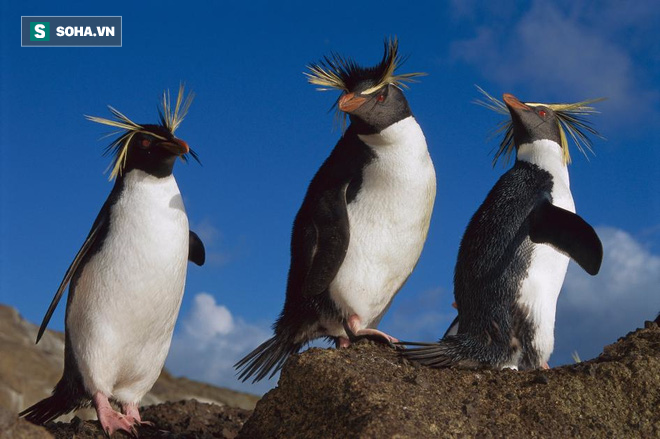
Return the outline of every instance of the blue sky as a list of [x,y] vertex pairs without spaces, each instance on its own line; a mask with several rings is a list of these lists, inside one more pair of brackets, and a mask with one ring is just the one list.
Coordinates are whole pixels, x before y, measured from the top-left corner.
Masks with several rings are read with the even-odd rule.
[[[368,65],[380,61],[384,37],[398,35],[402,54],[410,56],[400,72],[421,71],[429,73],[406,92],[411,107],[425,133],[438,176],[438,193],[427,243],[416,270],[395,300],[380,328],[400,338],[431,340],[439,337],[453,317],[452,275],[459,241],[469,219],[506,167],[491,167],[491,150],[498,141],[487,139],[499,117],[471,103],[477,96],[475,83],[497,96],[507,91],[526,101],[564,102],[606,96],[592,122],[608,140],[593,139],[596,155],[586,159],[573,149],[572,189],[579,214],[598,229],[606,251],[601,273],[593,279],[572,263],[558,305],[555,352],[550,365],[569,364],[573,350],[584,359],[597,355],[603,347],[660,312],[660,82],[660,6],[655,2],[599,2],[597,6],[578,2],[470,2],[339,2],[321,5],[307,2],[157,3],[112,1],[102,5],[85,2],[31,2],[23,5],[3,0],[1,17],[0,128],[0,302],[16,307],[30,321],[39,323],[65,271],[83,241],[112,186],[105,173],[110,158],[101,156],[108,139],[98,140],[108,130],[83,118],[84,114],[108,117],[108,103],[140,123],[155,122],[157,102],[164,88],[176,89],[181,80],[197,94],[188,117],[176,133],[198,152],[204,165],[178,163],[175,170],[192,226],[205,241],[209,259],[204,267],[190,266],[186,293],[167,366],[176,374],[253,392],[267,391],[274,381],[254,386],[237,382],[230,365],[270,334],[269,327],[282,308],[289,258],[289,238],[292,221],[311,178],[340,136],[329,110],[338,93],[316,91],[302,76],[305,65],[334,50]],[[123,48],[20,48],[20,15],[119,15],[123,16]],[[52,329],[63,329],[63,305],[50,321]]]

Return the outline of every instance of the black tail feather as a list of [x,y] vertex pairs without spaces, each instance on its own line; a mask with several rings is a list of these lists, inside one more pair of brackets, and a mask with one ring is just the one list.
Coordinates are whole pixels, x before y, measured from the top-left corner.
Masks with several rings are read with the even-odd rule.
[[282,367],[284,363],[290,355],[298,352],[303,344],[291,342],[288,338],[276,336],[267,340],[238,362],[234,366],[240,373],[238,378],[244,382],[254,376],[252,382],[254,383],[263,379],[270,373],[268,378],[272,378]]
[[399,345],[417,347],[403,350],[402,355],[408,359],[435,368],[440,368],[455,365],[466,367],[474,367],[478,365],[494,367],[507,363],[512,357],[517,349],[508,340],[487,336],[482,339],[466,333],[446,336],[434,343],[403,342]]
[[408,359],[430,367],[440,368],[443,367],[447,367],[453,364],[455,360],[450,351],[449,347],[442,341],[435,343],[401,343],[405,345],[422,346],[422,347],[404,350],[402,355]]
[[392,344],[403,347],[406,346],[434,346],[438,343],[436,342],[423,342],[405,341],[401,340]]
[[51,396],[42,400],[19,413],[19,417],[23,417],[30,422],[38,425],[42,425],[60,416],[71,412],[81,406],[80,401],[71,399],[59,392],[55,391]]

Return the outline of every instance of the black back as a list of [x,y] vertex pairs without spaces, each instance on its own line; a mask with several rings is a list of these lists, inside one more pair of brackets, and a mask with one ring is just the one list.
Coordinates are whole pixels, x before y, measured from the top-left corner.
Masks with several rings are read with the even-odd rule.
[[316,174],[310,184],[303,202],[294,220],[291,243],[291,263],[288,278],[285,306],[279,319],[275,325],[276,331],[283,325],[291,324],[298,328],[302,321],[316,322],[320,314],[333,314],[337,312],[329,299],[327,289],[337,273],[345,256],[350,237],[347,207],[356,197],[362,185],[362,171],[375,157],[374,152],[358,138],[356,129],[352,123]]
[[[517,335],[524,351],[531,354],[532,330],[517,308],[515,302],[522,282],[525,277],[531,261],[532,243],[529,238],[529,214],[540,203],[550,198],[553,183],[551,175],[537,166],[523,161],[517,161],[513,167],[499,179],[471,220],[461,241],[454,277],[455,296],[459,312],[460,323],[458,334],[465,333],[481,338],[485,335],[494,340],[504,340],[513,332]],[[523,358],[521,364],[535,365],[537,358]]]

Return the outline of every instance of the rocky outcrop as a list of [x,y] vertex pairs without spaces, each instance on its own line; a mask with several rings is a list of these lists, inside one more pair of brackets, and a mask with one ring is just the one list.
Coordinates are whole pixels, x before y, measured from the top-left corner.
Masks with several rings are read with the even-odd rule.
[[[145,407],[142,411],[143,419],[154,424],[137,427],[140,439],[209,439],[213,438],[234,439],[250,415],[251,411],[214,404],[202,403],[194,400],[176,401]],[[34,425],[22,419],[17,419],[16,414],[0,407],[0,439],[95,439],[105,437],[98,421],[82,420],[76,416],[69,422],[60,422],[50,423],[43,427]],[[114,437],[129,437],[124,432],[117,432]]]
[[44,427],[36,426],[25,420],[17,417],[15,412],[0,406],[0,438],[5,439],[53,439],[53,437]]
[[[610,437],[641,438],[660,437],[660,326],[648,321],[645,326],[607,347],[598,358],[574,365],[530,372],[448,369],[434,370],[408,362],[387,346],[363,341],[346,349],[311,349],[293,357],[285,364],[278,386],[259,402],[253,414],[248,410],[229,407],[229,395],[249,409],[256,398],[180,378],[163,373],[145,404],[192,397],[221,404],[209,404],[192,400],[162,403],[142,408],[143,418],[155,424],[139,428],[141,439],[162,438],[174,439],[191,438],[383,438],[489,437],[502,438],[535,437],[551,438]],[[0,306],[0,438],[96,438],[102,435],[98,422],[78,419],[37,427],[15,417],[16,409],[2,408],[5,403],[26,405],[29,398],[38,399],[46,395],[61,373],[61,369],[50,371],[50,366],[61,367],[62,334],[49,332],[36,349],[33,343],[36,327],[22,320],[14,310]]]
[[[59,332],[47,330],[39,343],[35,345],[34,341],[38,330],[37,326],[23,319],[15,309],[0,304],[0,407],[15,413],[48,396],[61,375],[63,366],[64,335]],[[189,399],[251,410],[258,400],[258,396],[242,393],[197,382],[184,378],[174,378],[167,371],[163,371],[152,389],[142,400],[143,405],[150,405],[170,401]],[[80,411],[75,414],[83,418],[94,417],[94,411],[89,409]],[[70,419],[74,414],[59,419]]]
[[283,369],[278,387],[264,396],[241,432],[240,438],[348,438],[521,437],[565,438],[572,437],[660,437],[660,329],[656,323],[647,322],[647,327],[630,334],[609,346],[594,360],[544,371],[436,370],[418,366],[400,358],[395,351],[385,346],[364,342],[347,349],[312,349],[289,360]]
[[[143,408],[142,413],[143,420],[151,422],[153,426],[146,425],[138,427],[139,439],[210,439],[215,438],[234,439],[252,411],[204,403],[193,400],[176,402],[170,402]],[[47,425],[48,433],[56,439],[92,439],[104,437],[98,421],[84,421],[75,417],[70,423],[52,423]],[[116,437],[129,437],[125,434],[121,432],[115,434]]]

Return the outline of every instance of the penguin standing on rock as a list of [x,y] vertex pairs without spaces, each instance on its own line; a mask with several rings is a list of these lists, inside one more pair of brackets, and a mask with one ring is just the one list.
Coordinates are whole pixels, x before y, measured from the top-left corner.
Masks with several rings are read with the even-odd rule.
[[585,132],[597,134],[581,117],[594,112],[588,105],[598,100],[569,104],[523,103],[511,94],[505,94],[503,103],[482,91],[489,99],[482,105],[511,117],[499,129],[506,132],[493,163],[503,154],[510,157],[515,147],[516,159],[514,166],[500,178],[472,218],[462,239],[455,269],[454,288],[458,316],[442,339],[436,343],[401,343],[421,347],[405,350],[403,355],[412,360],[434,367],[450,366],[531,369],[545,367],[553,349],[556,305],[570,257],[593,276],[599,272],[603,254],[601,243],[593,228],[577,215],[570,189],[567,165],[570,160],[566,135],[567,131],[581,151],[591,146]]
[[343,92],[336,104],[339,110],[349,117],[351,123],[312,181],[293,225],[290,268],[284,308],[274,326],[274,335],[236,364],[244,381],[252,376],[255,383],[280,369],[287,358],[313,339],[324,337],[334,340],[338,347],[345,347],[358,337],[369,337],[390,343],[396,339],[376,329],[396,293],[400,290],[416,265],[426,239],[436,191],[435,173],[422,130],[413,116],[401,88],[421,73],[394,74],[402,61],[397,52],[397,43],[396,39],[386,41],[383,59],[376,67],[366,68],[336,54],[308,67],[307,77],[310,83],[322,86],[321,90],[338,89]]
[[[170,105],[169,93],[164,94],[159,125],[139,125],[111,107],[115,120],[87,116],[89,120],[121,129],[121,134],[107,149],[115,155],[111,179],[116,178],[114,186],[96,219],[88,236],[66,273],[44,318],[37,337],[39,341],[66,287],[70,285],[65,317],[65,360],[64,371],[51,396],[26,409],[20,414],[33,423],[42,424],[79,408],[93,404],[103,429],[109,436],[119,429],[137,436],[136,427],[142,423],[138,409],[141,398],[149,391],[161,372],[169,347],[184,290],[188,259],[200,266],[204,263],[205,251],[201,240],[190,230],[182,198],[172,172],[176,158],[197,157],[184,141],[175,137],[174,133],[186,114],[193,97],[184,98],[184,90],[181,86],[173,111]],[[113,409],[109,401],[115,401],[121,408],[121,414]]]

